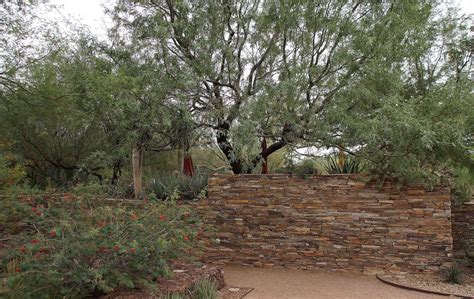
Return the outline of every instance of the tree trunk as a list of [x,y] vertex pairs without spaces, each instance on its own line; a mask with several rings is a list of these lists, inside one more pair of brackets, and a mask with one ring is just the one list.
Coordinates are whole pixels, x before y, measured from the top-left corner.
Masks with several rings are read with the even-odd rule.
[[121,173],[122,164],[122,160],[118,159],[119,160],[114,161],[113,166],[113,172],[110,184],[114,186],[117,185],[119,177],[120,177]]
[[[262,158],[264,159],[262,166],[262,170],[261,173],[264,174],[268,174],[268,156]],[[266,138],[264,137],[261,144],[261,151],[263,152],[268,149],[267,148]]]
[[178,174],[182,174],[183,166],[183,150],[181,149],[177,149],[177,172]]
[[216,133],[216,140],[220,149],[224,154],[228,161],[231,167],[234,174],[241,174],[243,171],[241,160],[236,157],[234,150],[232,146],[228,140],[228,131],[229,127],[230,127],[228,123],[224,123],[219,125],[219,129]]
[[132,163],[133,175],[134,189],[134,193],[135,199],[141,199],[143,195],[142,182],[142,168],[143,152],[143,148],[140,144],[136,144],[133,146],[132,155]]

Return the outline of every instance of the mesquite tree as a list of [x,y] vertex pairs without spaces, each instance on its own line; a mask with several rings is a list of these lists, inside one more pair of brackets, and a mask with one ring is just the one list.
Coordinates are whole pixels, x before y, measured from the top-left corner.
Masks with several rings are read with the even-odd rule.
[[[268,156],[285,146],[332,146],[343,144],[372,151],[384,144],[383,137],[373,143],[365,141],[362,135],[359,141],[354,141],[352,132],[361,126],[341,121],[349,109],[360,109],[371,116],[371,106],[352,100],[353,107],[345,105],[350,94],[361,93],[380,82],[370,81],[374,78],[388,80],[386,92],[381,86],[372,96],[395,109],[400,104],[387,101],[384,92],[402,93],[402,87],[394,91],[392,74],[400,84],[408,82],[402,76],[410,76],[411,67],[420,69],[424,66],[416,60],[427,55],[439,36],[453,30],[446,26],[444,31],[436,32],[435,19],[442,18],[437,1],[399,1],[390,3],[378,1],[270,1],[221,0],[180,1],[151,0],[147,1],[120,1],[111,13],[115,18],[117,26],[135,38],[150,55],[157,54],[176,62],[175,76],[180,76],[188,86],[194,84],[194,93],[188,93],[188,106],[195,116],[197,124],[213,130],[216,142],[228,160],[234,173],[250,172]],[[263,149],[259,146],[264,138],[271,142]],[[402,107],[396,111],[402,115],[408,112]],[[358,118],[357,122],[366,124],[370,120]],[[379,166],[387,161],[381,161],[373,161]],[[402,150],[392,145],[393,152]]]

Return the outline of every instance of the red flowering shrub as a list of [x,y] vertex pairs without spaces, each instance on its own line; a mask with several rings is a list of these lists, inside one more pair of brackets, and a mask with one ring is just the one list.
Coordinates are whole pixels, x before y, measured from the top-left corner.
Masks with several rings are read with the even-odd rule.
[[[169,275],[168,261],[178,258],[190,258],[190,253],[200,246],[195,241],[201,225],[197,218],[171,201],[159,203],[150,202],[138,207],[119,207],[103,205],[87,200],[78,199],[71,201],[69,196],[65,201],[46,202],[37,194],[33,200],[21,201],[14,195],[0,201],[0,223],[9,223],[10,225],[0,225],[0,232],[14,235],[14,243],[7,249],[0,249],[1,266],[0,281],[8,291],[8,296],[15,298],[83,297],[105,293],[119,287],[154,287],[157,277]],[[6,271],[7,265],[19,260],[13,271]],[[23,223],[20,230],[13,223]]]

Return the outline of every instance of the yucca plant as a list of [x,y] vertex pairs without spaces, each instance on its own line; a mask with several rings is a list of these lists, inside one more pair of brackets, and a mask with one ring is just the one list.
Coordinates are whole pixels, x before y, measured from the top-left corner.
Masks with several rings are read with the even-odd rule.
[[362,173],[362,168],[360,162],[357,158],[347,155],[341,155],[339,152],[328,157],[325,165],[324,166],[325,170],[330,174],[340,174],[347,173],[345,174],[356,173]]

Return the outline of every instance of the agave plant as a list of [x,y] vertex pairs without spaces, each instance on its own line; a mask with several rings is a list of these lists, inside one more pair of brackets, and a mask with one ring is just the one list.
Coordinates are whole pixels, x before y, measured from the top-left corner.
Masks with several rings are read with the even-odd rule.
[[167,175],[163,175],[158,178],[151,181],[149,187],[158,199],[165,199],[169,197],[176,192],[185,199],[195,199],[199,198],[202,193],[206,190],[207,184],[207,173],[196,172],[194,176],[190,177],[186,176]]
[[352,156],[344,155],[338,154],[334,154],[328,157],[325,165],[324,166],[325,170],[330,174],[356,173],[362,173],[362,168],[359,160]]

